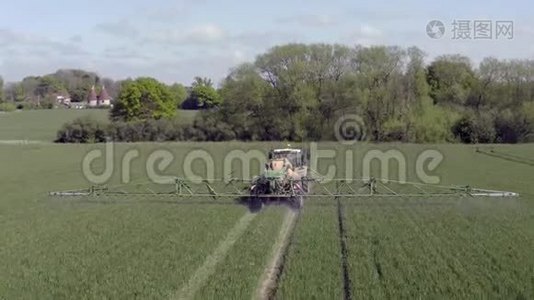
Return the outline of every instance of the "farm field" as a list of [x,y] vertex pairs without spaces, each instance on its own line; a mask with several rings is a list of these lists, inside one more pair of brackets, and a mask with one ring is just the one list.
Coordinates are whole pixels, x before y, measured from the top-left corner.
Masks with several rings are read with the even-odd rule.
[[[97,120],[106,122],[110,111],[102,109],[55,109],[53,110],[36,110],[18,111],[7,113],[0,113],[0,141],[5,140],[25,140],[47,142],[53,142],[56,138],[56,134],[63,124],[80,117],[89,116]],[[178,114],[184,123],[191,123],[196,115],[196,111],[184,110],[179,110]]]
[[[75,145],[31,144],[27,145],[0,145],[0,223],[3,233],[0,238],[0,298],[197,298],[250,298],[254,296],[269,260],[287,210],[284,206],[270,206],[257,214],[250,213],[247,208],[228,201],[215,202],[190,200],[132,198],[121,201],[78,201],[47,197],[49,191],[89,186],[80,169],[85,154],[94,149],[104,149],[105,145]],[[354,151],[355,176],[361,176],[361,158],[370,150],[398,150],[406,156],[408,180],[416,181],[414,162],[418,154],[427,149],[437,149],[444,155],[443,163],[431,174],[440,176],[442,185],[459,184],[518,192],[522,195],[519,199],[438,198],[343,199],[338,202],[331,199],[308,200],[297,219],[283,263],[283,269],[277,284],[276,297],[281,299],[340,298],[348,294],[354,298],[534,298],[534,292],[534,197],[534,166],[477,153],[475,147],[462,145],[358,144],[349,150]],[[163,174],[183,176],[185,155],[200,148],[213,156],[216,177],[224,176],[223,164],[224,154],[236,149],[267,149],[279,143],[233,143],[115,144],[113,164],[119,169],[122,156],[131,149],[139,150],[140,156],[130,165],[132,181],[147,179],[145,161],[154,150],[167,149],[176,157]],[[319,148],[337,150],[337,159],[322,159],[317,169],[322,174],[332,164],[338,167],[338,177],[344,177],[347,170],[344,158],[347,149],[334,143],[320,143]],[[504,153],[527,158],[534,154],[534,145],[494,145],[494,153]],[[205,173],[205,165],[196,160],[191,167],[199,174]],[[114,172],[109,184],[119,184],[122,174]],[[398,166],[391,164],[390,177],[397,177]],[[373,166],[373,174],[381,178],[378,166]],[[251,169],[253,175],[260,170],[259,163]],[[100,160],[95,162],[97,170],[104,167]],[[343,231],[340,231],[340,208]]]

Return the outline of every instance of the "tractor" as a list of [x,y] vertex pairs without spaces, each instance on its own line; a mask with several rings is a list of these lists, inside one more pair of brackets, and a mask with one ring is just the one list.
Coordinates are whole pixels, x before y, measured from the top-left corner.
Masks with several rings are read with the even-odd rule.
[[252,206],[260,209],[263,205],[271,202],[286,203],[295,208],[301,208],[303,204],[303,198],[309,192],[309,187],[307,177],[309,156],[307,151],[303,149],[286,148],[284,149],[274,149],[269,152],[268,161],[265,165],[265,169],[262,174],[253,178],[250,188],[250,201]]

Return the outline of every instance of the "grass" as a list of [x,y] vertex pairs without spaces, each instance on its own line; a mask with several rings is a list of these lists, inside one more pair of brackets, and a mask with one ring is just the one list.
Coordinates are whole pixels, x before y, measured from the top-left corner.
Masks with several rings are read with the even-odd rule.
[[284,207],[269,207],[261,214],[256,219],[250,228],[236,244],[226,259],[217,267],[216,274],[194,297],[198,299],[249,299],[253,296],[258,284],[259,279],[268,261],[272,246],[280,229],[285,209]]
[[82,205],[70,208],[42,206],[36,212],[25,214],[25,218],[3,222],[3,242],[9,246],[2,250],[3,281],[0,285],[0,294],[9,299],[35,297],[46,295],[52,298],[143,298],[164,297],[187,282],[190,276],[215,246],[217,242],[231,227],[243,211],[236,207],[205,208],[201,206],[155,205],[106,205],[98,207]]
[[[31,144],[27,145],[0,145],[0,225],[3,231],[0,240],[0,298],[164,298],[177,293],[213,252],[248,209],[225,202],[207,205],[187,202],[160,201],[156,198],[95,202],[48,198],[46,192],[89,186],[80,170],[84,155],[93,149],[103,149],[105,145],[74,145]],[[431,175],[440,175],[442,184],[467,184],[478,187],[507,190],[522,193],[520,199],[368,199],[345,199],[343,205],[350,290],[354,298],[534,298],[534,208],[534,168],[529,165],[476,153],[474,147],[462,145],[445,145],[359,144],[352,148],[356,174],[360,176],[363,155],[373,149],[401,151],[406,157],[408,179],[417,181],[414,165],[418,154],[427,149],[438,149],[444,156],[443,162]],[[331,199],[307,202],[299,219],[286,257],[277,298],[342,298],[344,291],[337,204]],[[220,262],[196,294],[194,298],[251,298],[266,264],[283,217],[283,208],[270,207],[254,219]],[[214,158],[214,177],[224,177],[228,172],[223,167],[224,154],[236,149],[267,149],[280,143],[230,143],[119,144],[115,146],[114,161],[117,170],[121,168],[123,154],[134,148],[141,155],[131,162],[131,179],[146,179],[146,161],[154,150],[165,149],[174,154],[174,161],[161,174],[184,175],[186,157],[191,151],[203,149]],[[329,164],[338,166],[338,176],[344,176],[347,169],[344,159],[347,148],[323,142],[319,147],[337,150],[337,158],[320,160],[318,171],[325,173]],[[534,145],[499,145],[494,150],[528,158],[533,154]],[[192,163],[192,169],[199,174],[207,173],[201,158]],[[122,175],[116,171],[109,183],[118,184]],[[396,177],[397,166],[392,162],[390,176]],[[374,163],[372,175],[382,176]],[[252,174],[258,172],[261,166],[253,163]],[[95,169],[102,166],[103,160],[96,160]]]
[[[53,142],[56,138],[57,131],[61,128],[64,123],[72,121],[77,118],[82,117],[89,116],[97,120],[104,121],[108,121],[109,111],[102,109],[87,109],[83,110],[75,109],[56,109],[54,110],[32,110],[18,111],[6,113],[0,113],[0,140],[31,140],[49,142]],[[187,110],[178,110],[178,117],[185,123],[192,123],[197,111]]]
[[341,255],[339,239],[339,232],[335,206],[306,206],[298,222],[296,231],[289,252],[278,295],[279,299],[341,299],[343,295],[343,280],[341,270]]
[[[418,181],[413,166],[418,154],[427,149],[437,149],[444,155],[444,161],[434,173],[440,176],[441,185],[460,184],[519,192],[521,199],[497,198],[493,199],[441,198],[346,199],[342,201],[346,234],[347,256],[352,298],[511,298],[526,299],[534,297],[534,257],[530,254],[534,243],[534,188],[529,182],[534,181],[534,168],[529,165],[475,153],[475,147],[460,145],[415,145],[387,144],[379,145],[361,144],[352,149],[356,166],[362,166],[363,157],[371,150],[399,150],[407,160],[407,180]],[[288,266],[283,278],[280,298],[304,296],[306,298],[322,298],[329,293],[342,292],[343,275],[339,232],[334,225],[338,218],[335,200],[308,200],[290,252]],[[493,150],[528,158],[533,154],[534,145],[499,145]],[[345,149],[337,147],[336,166],[344,165]],[[391,162],[389,177],[397,177],[398,165]],[[372,168],[372,176],[385,177],[376,163]],[[329,161],[318,167],[325,174]],[[362,176],[361,167],[354,170],[358,176]],[[338,170],[338,176],[343,176],[346,170]],[[324,143],[321,148],[329,148]]]
[[108,117],[108,110],[94,109],[89,110],[65,109],[58,109],[54,110],[37,110],[17,111],[8,113],[0,114],[0,140],[34,140],[51,142],[56,138],[56,134],[63,124],[83,116],[90,116],[98,120],[105,121]]
[[526,247],[517,247],[525,237],[519,224],[525,221],[527,216],[522,213],[518,203],[511,204],[499,199],[472,199],[465,203],[461,203],[445,198],[438,202],[416,201],[411,200],[401,203],[394,203],[390,200],[378,199],[356,205],[347,200],[345,206],[347,218],[350,270],[353,284],[352,291],[355,297],[388,298],[394,297],[407,298],[421,297],[426,298],[478,298],[490,295],[500,298],[532,298],[531,274],[534,263]]

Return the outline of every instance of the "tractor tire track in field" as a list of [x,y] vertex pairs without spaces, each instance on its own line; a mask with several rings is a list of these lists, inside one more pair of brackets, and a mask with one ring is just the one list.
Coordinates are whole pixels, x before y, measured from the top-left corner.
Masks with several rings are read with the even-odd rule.
[[339,233],[341,253],[342,265],[343,281],[344,299],[348,300],[352,299],[352,286],[350,276],[348,260],[348,256],[347,237],[346,231],[344,223],[344,212],[342,204],[340,198],[336,197],[337,204],[338,208],[338,215]]
[[198,268],[185,286],[176,294],[171,299],[192,299],[196,293],[206,282],[210,275],[212,275],[215,271],[217,264],[224,260],[228,252],[237,241],[244,233],[257,214],[248,212],[240,218],[236,224],[230,231],[224,240],[219,243],[219,244],[212,254],[208,256],[202,265]]
[[276,295],[280,279],[283,272],[288,249],[290,245],[295,227],[299,216],[299,212],[288,209],[279,233],[272,250],[271,258],[268,265],[260,279],[257,290],[254,295],[253,299],[274,299]]

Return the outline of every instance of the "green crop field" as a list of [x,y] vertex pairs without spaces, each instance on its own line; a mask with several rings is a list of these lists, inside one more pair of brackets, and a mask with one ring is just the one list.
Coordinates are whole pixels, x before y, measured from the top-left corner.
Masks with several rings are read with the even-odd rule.
[[[108,121],[109,111],[102,109],[56,109],[52,110],[38,110],[18,111],[6,113],[0,113],[0,141],[33,140],[33,141],[52,142],[56,139],[56,133],[61,128],[64,123],[72,121],[77,118],[82,117],[89,116],[97,120],[104,121]],[[196,111],[188,110],[178,110],[178,117],[185,123],[191,123],[196,115]]]
[[[39,298],[89,298],[238,299],[255,297],[283,226],[287,207],[270,205],[257,214],[232,201],[191,198],[125,197],[114,199],[84,199],[48,197],[48,192],[90,186],[82,173],[82,159],[91,150],[104,149],[104,145],[21,144],[17,145],[0,145],[0,267],[0,299]],[[493,155],[477,153],[474,146],[457,145],[357,144],[351,148],[333,143],[321,143],[318,148],[336,150],[336,158],[320,160],[317,170],[324,174],[329,166],[336,166],[338,178],[348,173],[346,153],[352,150],[355,176],[361,176],[362,157],[371,150],[396,150],[405,155],[407,179],[416,181],[416,158],[423,150],[434,149],[443,154],[443,162],[431,174],[440,176],[440,185],[456,184],[518,192],[520,198],[407,198],[327,199],[307,200],[297,218],[295,228],[290,235],[275,288],[276,298],[286,299],[365,298],[506,298],[529,299],[534,297],[534,168],[528,161],[534,152],[534,145],[495,145]],[[124,175],[119,172],[124,154],[131,150],[137,150],[140,155],[131,162],[131,185],[148,178],[145,163],[153,151],[165,149],[173,154],[174,160],[161,174],[183,176],[188,169],[184,167],[187,154],[195,151],[213,157],[216,177],[224,177],[223,162],[226,153],[236,149],[264,151],[281,143],[148,143],[115,145],[113,156],[114,170],[109,185],[119,184]],[[2,139],[32,138],[48,140],[51,135],[43,132],[34,136],[4,135]],[[200,159],[192,162],[192,170],[199,174],[206,174],[206,167]],[[392,162],[389,177],[398,178],[398,166]],[[103,159],[95,161],[95,172],[104,168]],[[373,176],[386,176],[373,166]],[[260,170],[259,162],[252,167],[252,175]]]

